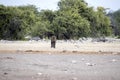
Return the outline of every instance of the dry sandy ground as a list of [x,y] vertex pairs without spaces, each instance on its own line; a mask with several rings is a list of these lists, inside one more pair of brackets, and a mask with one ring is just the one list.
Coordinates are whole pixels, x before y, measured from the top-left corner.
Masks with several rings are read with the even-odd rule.
[[55,49],[51,48],[50,47],[50,41],[1,41],[0,44],[0,80],[120,80],[120,42],[108,43],[107,41],[106,43],[100,42],[73,42],[57,41],[56,47]]
[[10,52],[12,53],[16,52],[20,52],[33,53],[31,52],[36,53],[51,53],[49,54],[54,53],[88,53],[86,54],[91,53],[106,53],[110,54],[111,53],[116,54],[120,54],[120,42],[112,42],[114,43],[110,42],[112,43],[107,42],[103,43],[105,42],[80,42],[75,41],[77,42],[69,42],[61,41],[57,41],[56,48],[54,49],[49,46],[51,46],[50,41],[6,41],[2,42],[1,40],[0,45],[0,53],[5,52],[3,53]]
[[106,54],[108,55],[94,54],[36,54],[28,53],[30,54],[18,53],[5,53],[7,54],[1,53],[0,56],[0,80],[120,80],[120,55]]

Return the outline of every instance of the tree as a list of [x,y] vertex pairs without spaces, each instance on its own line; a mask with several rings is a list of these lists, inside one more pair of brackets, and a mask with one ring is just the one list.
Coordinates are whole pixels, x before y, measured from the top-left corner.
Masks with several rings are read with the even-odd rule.
[[62,0],[58,3],[59,9],[58,11],[62,13],[58,14],[60,16],[64,16],[62,17],[67,18],[70,20],[65,19],[67,20],[66,24],[67,22],[67,25],[65,25],[69,27],[69,29],[66,27],[65,27],[66,29],[67,31],[68,29],[67,33],[70,34],[69,36],[83,37],[88,36],[96,37],[101,36],[109,36],[111,34],[110,21],[110,20],[106,15],[105,9],[101,7],[98,7],[97,11],[95,11],[92,7],[88,7],[87,3],[83,0]]
[[[57,14],[59,15],[55,18],[54,24],[55,22],[56,24],[57,29],[55,30],[56,32],[54,33],[58,34],[57,36],[61,35],[63,32],[64,36],[65,36],[69,39],[81,37],[85,36],[89,36],[88,35],[90,31],[90,25],[88,21],[80,15],[78,11],[79,11],[79,5],[84,4],[82,5],[86,6],[86,3],[82,0],[62,0],[58,3],[59,9]],[[57,21],[56,19],[57,17]]]
[[0,31],[1,32],[0,37],[3,39],[8,39],[13,40],[16,39],[14,40],[18,39],[22,39],[22,32],[23,28],[22,30],[23,27],[21,26],[22,24],[22,22],[19,17],[20,12],[19,12],[17,8],[13,7],[9,7],[1,6],[2,11],[1,9],[0,12],[0,23],[1,21],[0,28],[1,28]]
[[55,12],[54,12],[50,10],[42,10],[42,11],[38,13],[37,19],[33,28],[32,29],[32,36],[38,36],[42,38],[44,38],[48,37],[49,38],[53,33],[52,29],[51,28],[52,23],[54,18],[55,18],[56,15]]
[[108,15],[110,18],[112,23],[111,23],[113,30],[115,36],[120,36],[120,9],[114,12],[108,13]]
[[39,14],[39,13],[37,9],[34,5],[28,5],[26,6],[20,6],[17,8],[21,11],[22,15],[21,13],[20,17],[23,22],[23,24],[22,24],[24,27],[25,31],[25,35],[31,35],[31,31],[36,24],[36,23],[39,19],[38,20]]
[[[85,1],[83,0],[60,0],[58,3],[58,5],[59,9],[55,11],[49,10],[44,10],[38,11],[38,10],[34,5],[18,6],[8,6],[0,5],[0,39],[9,39],[11,40],[24,39],[24,37],[29,35],[32,36],[38,36],[42,38],[44,38],[48,37],[48,38],[53,35],[56,35],[58,39],[76,39],[80,37],[87,37],[91,36],[93,37],[108,36],[111,34],[110,19],[106,16],[106,12],[104,8],[100,7],[97,8],[97,10],[94,10],[93,7],[89,7]],[[117,36],[118,35],[120,31],[116,29],[119,29],[119,18],[114,15],[114,21],[117,26],[115,31]],[[114,13],[117,14],[119,13]]]
[[1,31],[0,36],[0,38],[5,39],[13,40],[20,39],[24,39],[24,38],[26,34],[30,34],[31,30],[31,27],[33,27],[35,23],[36,19],[37,11],[35,7],[30,5],[26,6],[21,6],[17,7],[7,6],[8,7],[1,5],[0,8],[0,33]]
[[106,13],[104,8],[102,7],[98,7],[97,10],[96,14],[97,16],[97,24],[96,28],[98,32],[98,35],[103,36],[109,36],[111,34],[111,30],[110,23],[111,23],[109,17],[106,16]]
[[51,24],[52,22],[56,16],[55,10],[54,12],[50,10],[42,10],[40,13],[40,18],[41,16],[42,20],[47,21],[49,21]]
[[46,34],[49,30],[48,30],[47,26],[49,26],[49,22],[45,21],[46,22],[42,21],[38,21],[40,22],[35,22],[37,23],[33,26],[35,27],[32,27],[31,31],[31,35],[34,36],[40,36],[38,37],[43,38],[47,37]]

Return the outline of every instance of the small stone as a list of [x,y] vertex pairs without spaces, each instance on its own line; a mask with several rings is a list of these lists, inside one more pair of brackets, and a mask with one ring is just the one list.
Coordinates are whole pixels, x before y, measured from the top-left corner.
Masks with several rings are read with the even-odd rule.
[[74,65],[77,61],[76,60],[72,60],[72,62]]
[[11,57],[6,57],[6,59],[14,59]]
[[100,53],[103,51],[99,50]]
[[112,59],[112,62],[116,62],[117,60],[116,59]]
[[33,75],[32,78],[33,79],[34,79]]
[[5,75],[9,74],[5,72],[4,75]]
[[83,58],[80,60],[85,61],[85,59]]
[[64,73],[68,73],[68,70],[66,69],[62,71],[66,72]]
[[85,64],[88,66],[93,66],[97,64],[87,63]]
[[77,78],[75,77],[71,80],[77,80]]
[[42,75],[42,73],[38,73],[38,75]]

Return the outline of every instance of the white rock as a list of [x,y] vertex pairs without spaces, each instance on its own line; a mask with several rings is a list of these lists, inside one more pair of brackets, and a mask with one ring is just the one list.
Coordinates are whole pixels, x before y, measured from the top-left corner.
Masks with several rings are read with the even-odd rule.
[[116,62],[117,60],[116,59],[112,59],[112,62]]
[[80,60],[85,61],[85,59],[83,58]]
[[42,75],[42,73],[37,73],[38,75]]
[[33,75],[32,78],[33,79],[34,79]]
[[87,67],[88,66],[92,65],[90,63],[86,63]]
[[90,63],[86,63],[87,66],[93,66],[97,64]]
[[70,61],[74,64],[78,61],[75,60]]
[[77,80],[77,78],[75,77],[71,80]]

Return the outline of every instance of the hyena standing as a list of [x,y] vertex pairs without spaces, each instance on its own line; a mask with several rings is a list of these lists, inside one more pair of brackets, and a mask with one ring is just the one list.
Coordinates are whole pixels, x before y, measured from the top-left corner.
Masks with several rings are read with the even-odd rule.
[[55,48],[56,42],[56,36],[52,36],[51,39],[51,48]]

